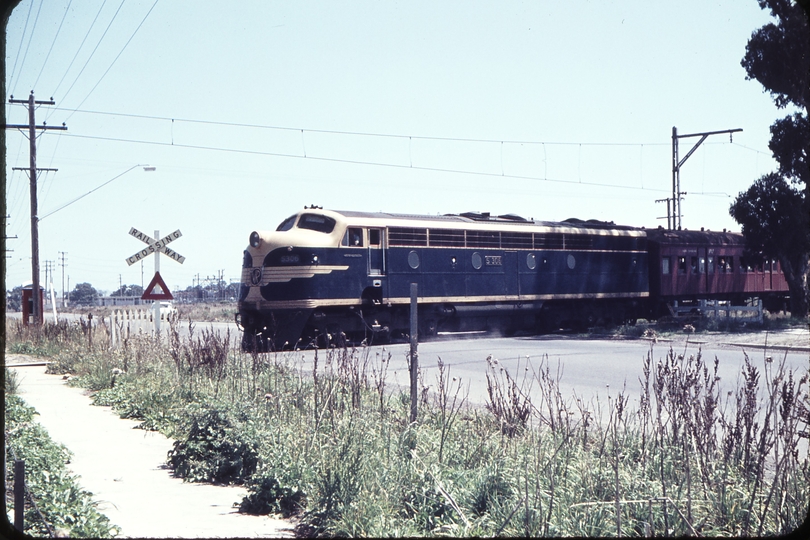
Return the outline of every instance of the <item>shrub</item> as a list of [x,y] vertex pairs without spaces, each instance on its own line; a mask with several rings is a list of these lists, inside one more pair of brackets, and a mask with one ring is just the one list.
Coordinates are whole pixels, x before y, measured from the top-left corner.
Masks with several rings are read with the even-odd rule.
[[179,440],[175,441],[173,448],[168,454],[168,463],[174,470],[175,476],[194,482],[209,482],[221,484],[242,484],[256,471],[258,463],[258,442],[255,433],[250,427],[244,414],[238,420],[226,407],[215,405],[192,406],[189,415],[187,434]]
[[247,483],[249,493],[240,504],[239,512],[257,515],[266,515],[272,513],[281,513],[285,518],[299,513],[304,508],[306,501],[305,493],[296,487],[282,485],[276,477],[268,476],[252,477]]

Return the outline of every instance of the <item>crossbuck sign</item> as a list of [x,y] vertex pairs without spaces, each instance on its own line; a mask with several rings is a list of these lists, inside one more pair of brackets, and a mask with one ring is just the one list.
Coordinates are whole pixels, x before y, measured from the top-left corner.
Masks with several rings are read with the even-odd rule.
[[186,258],[166,246],[183,235],[179,229],[168,235],[160,239],[152,237],[131,227],[129,234],[135,237],[147,244],[147,247],[131,256],[126,259],[128,266],[134,264],[155,253],[162,253],[181,264],[182,264]]

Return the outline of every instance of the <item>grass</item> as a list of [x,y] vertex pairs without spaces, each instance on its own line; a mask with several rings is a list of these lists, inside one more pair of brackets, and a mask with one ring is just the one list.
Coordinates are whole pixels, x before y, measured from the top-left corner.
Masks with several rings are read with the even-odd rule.
[[[435,381],[421,379],[421,391],[418,422],[409,423],[409,395],[387,378],[390,352],[363,348],[319,350],[311,369],[303,369],[296,354],[248,354],[234,349],[232,336],[194,331],[184,340],[173,326],[168,346],[144,337],[131,338],[116,350],[107,350],[103,328],[88,341],[78,328],[58,345],[52,369],[73,374],[75,382],[95,391],[96,402],[113,406],[122,416],[141,419],[145,429],[157,429],[177,439],[169,458],[176,474],[189,480],[246,485],[250,494],[237,504],[244,513],[297,515],[299,534],[309,536],[521,536],[779,535],[793,530],[806,520],[810,493],[810,465],[806,441],[810,420],[807,371],[791,371],[777,358],[759,368],[746,357],[737,388],[721,392],[716,379],[717,362],[696,355],[685,357],[669,351],[660,359],[651,352],[639,367],[642,396],[635,407],[624,391],[589,402],[562,395],[559,375],[546,361],[508,372],[492,360],[487,369],[488,397],[484,408],[468,406],[464,383],[440,360]],[[34,337],[13,330],[8,333],[10,346]]]
[[[177,309],[179,320],[191,320],[199,322],[233,322],[236,311],[236,302],[221,301],[213,302],[186,304],[174,303],[173,306]],[[94,318],[103,317],[109,317],[114,310],[139,309],[149,309],[149,304],[137,306],[75,306],[69,309],[74,313],[80,314],[86,318],[88,314],[92,314]]]

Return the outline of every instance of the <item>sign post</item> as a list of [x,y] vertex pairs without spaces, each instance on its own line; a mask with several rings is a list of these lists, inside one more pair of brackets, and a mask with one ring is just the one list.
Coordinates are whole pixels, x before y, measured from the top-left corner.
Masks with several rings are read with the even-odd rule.
[[[159,256],[161,252],[182,265],[186,258],[166,246],[183,235],[179,229],[164,237],[160,237],[159,230],[154,230],[154,238],[132,227],[128,233],[147,244],[146,248],[125,259],[130,266],[153,254],[155,255],[155,275],[148,286],[140,297],[145,300],[153,300],[154,319],[156,336],[160,336],[160,300],[172,300],[173,296],[160,275],[160,261]],[[159,288],[160,292],[155,291]]]

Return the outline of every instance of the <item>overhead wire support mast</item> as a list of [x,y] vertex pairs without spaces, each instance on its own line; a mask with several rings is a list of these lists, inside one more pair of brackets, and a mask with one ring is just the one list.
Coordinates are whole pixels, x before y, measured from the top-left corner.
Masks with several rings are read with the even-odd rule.
[[36,130],[67,130],[66,125],[58,126],[36,125],[35,118],[35,109],[37,105],[56,105],[52,99],[39,101],[35,100],[33,90],[27,100],[16,100],[11,96],[8,103],[27,105],[29,116],[29,124],[6,124],[6,129],[29,129],[30,157],[29,177],[30,183],[31,229],[32,261],[32,292],[34,324],[41,325],[43,321],[42,297],[39,293],[40,288],[39,277],[39,253],[37,193],[36,140]]
[[[729,133],[731,139],[733,133],[743,131],[742,128],[678,135],[677,128],[673,126],[672,131],[672,216],[670,221],[668,211],[668,224],[671,220],[670,230],[676,229],[680,230],[682,213],[681,206],[682,195],[686,195],[686,192],[680,192],[680,168],[685,162],[706,139],[708,137],[712,135]],[[683,158],[679,160],[678,149],[678,141],[682,138],[690,138],[692,137],[701,137],[699,141],[695,144]]]

